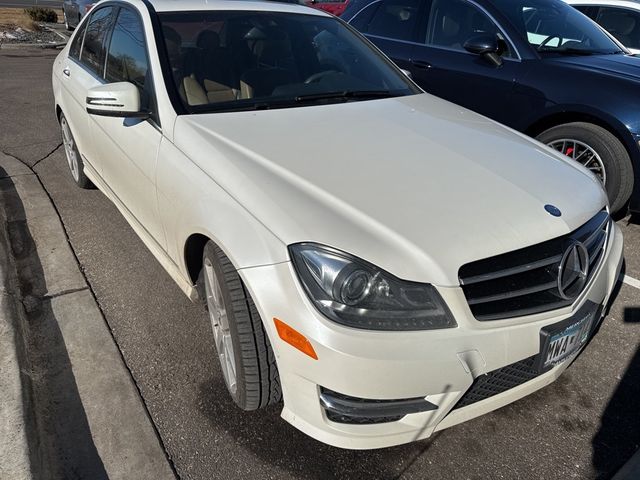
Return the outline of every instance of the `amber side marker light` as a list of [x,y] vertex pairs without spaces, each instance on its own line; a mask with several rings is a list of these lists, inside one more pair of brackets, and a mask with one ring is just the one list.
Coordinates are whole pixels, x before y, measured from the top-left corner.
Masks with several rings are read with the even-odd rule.
[[283,341],[316,360],[318,359],[317,355],[313,347],[306,337],[277,318],[273,318],[279,336]]

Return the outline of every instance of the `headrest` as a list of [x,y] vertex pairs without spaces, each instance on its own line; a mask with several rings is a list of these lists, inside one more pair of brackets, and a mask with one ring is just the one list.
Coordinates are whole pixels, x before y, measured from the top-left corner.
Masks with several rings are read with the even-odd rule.
[[198,48],[205,50],[213,50],[219,48],[220,44],[220,37],[218,33],[212,30],[203,30],[198,36],[196,42]]

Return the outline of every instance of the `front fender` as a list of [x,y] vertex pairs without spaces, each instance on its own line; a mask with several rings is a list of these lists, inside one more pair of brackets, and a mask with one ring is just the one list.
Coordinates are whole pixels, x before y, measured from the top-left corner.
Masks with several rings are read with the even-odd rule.
[[185,280],[191,283],[184,253],[185,246],[189,237],[194,234],[201,234],[212,240],[221,248],[237,269],[279,263],[289,260],[286,245],[252,215],[167,139],[163,138],[159,151],[157,173],[157,188],[159,212],[166,233],[168,254],[178,267]]

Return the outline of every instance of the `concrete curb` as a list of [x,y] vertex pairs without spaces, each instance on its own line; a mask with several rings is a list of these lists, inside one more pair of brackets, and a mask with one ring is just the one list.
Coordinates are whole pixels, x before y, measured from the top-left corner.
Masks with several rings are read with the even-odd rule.
[[14,50],[34,48],[45,49],[52,49],[63,48],[67,42],[62,42],[58,43],[49,44],[35,43],[24,43],[8,44],[6,43],[0,44],[0,50]]
[[[4,350],[15,352],[5,363],[2,355],[0,367],[7,363],[13,389],[7,408],[15,415],[11,426],[15,432],[14,453],[8,451],[0,438],[0,459],[15,454],[17,460],[10,465],[17,473],[5,473],[0,465],[0,478],[50,478],[175,479],[175,475],[138,391],[91,291],[78,265],[57,212],[35,173],[16,159],[0,153],[0,204],[5,205],[1,225],[8,234],[1,246],[15,262],[16,288],[6,283],[1,300],[14,299],[15,312],[3,308],[2,326],[18,323],[17,327],[0,329],[0,339]],[[28,381],[22,380],[20,393],[16,385],[20,370],[27,372]],[[25,405],[16,403],[26,398],[34,400]],[[22,343],[26,349],[26,355],[19,355]],[[5,377],[0,378],[4,392]]]
[[[19,315],[21,305],[18,291],[15,264],[12,258],[7,228],[6,213],[3,207],[4,203],[0,201],[0,459],[0,478],[25,479],[33,478],[31,470],[28,433],[31,429],[27,413],[31,411],[30,378],[24,373],[29,370],[27,357],[21,329],[22,320]],[[29,172],[28,168],[13,165],[20,170]]]

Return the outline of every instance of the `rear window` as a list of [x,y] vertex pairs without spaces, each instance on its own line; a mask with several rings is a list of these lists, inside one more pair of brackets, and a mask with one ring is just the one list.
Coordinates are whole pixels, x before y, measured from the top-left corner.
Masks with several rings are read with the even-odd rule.
[[601,7],[597,18],[597,22],[613,35],[616,39],[629,48],[640,49],[640,12],[632,11],[624,8],[608,7]]
[[104,72],[105,56],[105,50],[104,45],[106,35],[111,25],[112,7],[103,7],[92,13],[87,25],[80,61],[84,65],[90,70],[102,78]]
[[83,22],[81,26],[77,28],[74,37],[70,46],[69,55],[72,58],[76,59],[76,60],[80,58],[80,53],[82,46],[83,41],[86,28],[86,22]]

